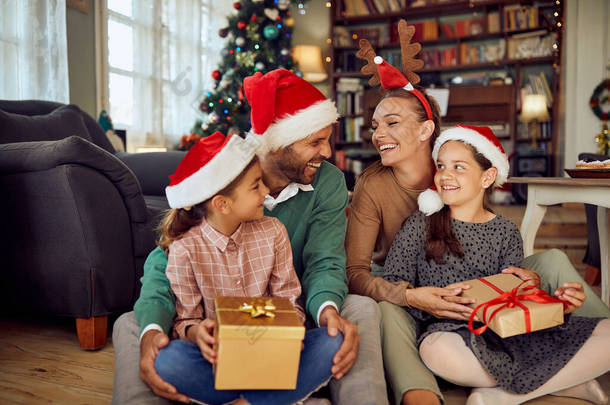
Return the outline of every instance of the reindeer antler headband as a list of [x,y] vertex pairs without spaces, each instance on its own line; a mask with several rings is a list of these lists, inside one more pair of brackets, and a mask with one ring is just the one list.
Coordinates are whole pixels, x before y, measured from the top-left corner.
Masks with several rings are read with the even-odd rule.
[[398,24],[398,30],[400,42],[402,62],[402,73],[398,70],[383,60],[382,56],[377,56],[369,41],[363,38],[359,42],[360,48],[356,55],[358,58],[366,60],[368,63],[360,70],[364,74],[373,76],[369,79],[369,85],[374,86],[381,84],[382,88],[387,91],[393,89],[402,88],[416,96],[424,108],[428,119],[433,120],[432,110],[425,96],[418,90],[412,86],[420,82],[420,77],[414,71],[422,68],[424,64],[423,60],[415,59],[415,55],[419,53],[422,46],[418,43],[411,44],[410,42],[415,32],[415,27],[407,25],[405,20],[401,19]]

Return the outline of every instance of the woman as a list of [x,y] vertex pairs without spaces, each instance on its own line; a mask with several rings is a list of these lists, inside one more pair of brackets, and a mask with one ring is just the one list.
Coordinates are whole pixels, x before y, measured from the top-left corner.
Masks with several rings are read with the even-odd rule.
[[[461,292],[460,288],[414,287],[403,281],[391,283],[373,275],[384,263],[390,245],[405,219],[417,210],[417,198],[422,191],[432,185],[435,171],[432,155],[432,147],[440,131],[439,109],[434,100],[421,89],[413,87],[401,73],[376,57],[377,69],[381,77],[381,83],[387,92],[378,105],[373,116],[373,143],[380,154],[381,160],[363,172],[356,185],[349,216],[346,239],[347,271],[350,293],[366,295],[381,303],[382,322],[394,325],[394,333],[383,335],[384,362],[388,380],[395,396],[395,403],[414,404],[440,404],[441,393],[434,377],[420,359],[416,344],[415,320],[401,307],[408,306],[418,308],[437,317],[466,320],[472,310],[465,305],[471,302],[458,296]],[[525,258],[522,265],[543,274],[541,287],[547,290],[554,290],[565,281],[581,281],[564,253],[553,250]],[[577,313],[583,316],[610,316],[610,310],[585,286],[586,295],[590,297]],[[529,270],[512,267],[507,271],[524,276],[534,274]],[[576,291],[575,294],[584,299],[583,291]]]

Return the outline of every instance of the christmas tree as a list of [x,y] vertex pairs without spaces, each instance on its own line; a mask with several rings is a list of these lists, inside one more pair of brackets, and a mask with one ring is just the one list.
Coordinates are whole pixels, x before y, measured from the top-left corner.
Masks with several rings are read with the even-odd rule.
[[291,37],[295,19],[290,15],[289,6],[293,2],[301,11],[306,0],[242,0],[232,3],[237,12],[229,16],[227,26],[219,31],[219,36],[228,42],[222,52],[223,59],[217,69],[211,73],[214,80],[213,88],[203,93],[199,108],[205,115],[205,119],[197,120],[189,135],[183,136],[180,142],[180,149],[188,149],[202,137],[210,135],[216,131],[220,131],[225,134],[242,134],[250,129],[249,110],[242,86],[244,78],[258,71],[264,73],[279,68],[283,68],[294,71],[295,67],[291,54]]

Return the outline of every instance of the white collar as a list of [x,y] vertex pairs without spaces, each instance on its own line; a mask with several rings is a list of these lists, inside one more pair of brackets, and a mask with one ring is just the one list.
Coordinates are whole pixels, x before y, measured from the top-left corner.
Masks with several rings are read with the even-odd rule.
[[271,211],[279,204],[283,202],[288,200],[296,195],[300,191],[308,192],[315,190],[311,184],[302,184],[293,182],[286,186],[279,194],[276,199],[269,195],[265,196],[264,207]]

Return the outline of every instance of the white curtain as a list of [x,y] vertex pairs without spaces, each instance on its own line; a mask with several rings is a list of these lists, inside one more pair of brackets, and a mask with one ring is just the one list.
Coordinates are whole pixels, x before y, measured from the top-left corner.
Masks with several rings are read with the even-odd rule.
[[66,0],[0,0],[0,99],[41,99],[69,103],[66,25]]
[[[119,46],[113,38],[113,26],[108,24],[108,61],[107,65],[108,97],[102,102],[112,118],[115,128],[127,128],[127,149],[134,152],[138,147],[150,145],[175,146],[181,136],[189,131],[199,114],[198,106],[204,92],[213,83],[211,72],[216,69],[221,58],[220,52],[225,43],[218,35],[218,30],[227,24],[227,15],[233,10],[231,1],[205,0],[132,0],[132,9],[124,12],[131,13],[131,18],[125,19],[113,10],[113,1],[109,0],[106,18],[109,24],[123,24],[132,39],[122,37]],[[125,89],[117,90],[122,80],[132,87],[132,97],[112,96]],[[121,59],[112,55],[118,47],[123,47]],[[132,44],[125,47],[126,40],[131,40]],[[124,63],[125,59],[130,61],[133,54],[132,63]]]

